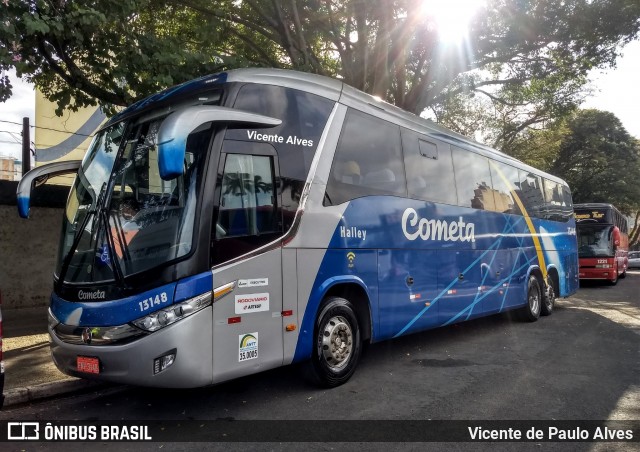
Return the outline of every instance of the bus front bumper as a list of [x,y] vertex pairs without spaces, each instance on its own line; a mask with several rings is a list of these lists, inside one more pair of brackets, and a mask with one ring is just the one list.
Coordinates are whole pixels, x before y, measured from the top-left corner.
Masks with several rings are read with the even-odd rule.
[[[49,326],[51,349],[53,360],[59,370],[68,375],[81,378],[108,381],[118,383],[153,387],[186,388],[205,386],[212,384],[212,308],[208,307],[180,321],[128,343],[120,345],[79,345],[63,342]],[[157,361],[174,353],[173,363],[163,370],[159,371]],[[85,362],[98,363],[95,367],[83,365]],[[78,371],[79,367],[91,368],[93,371]]]
[[615,269],[612,268],[608,269],[581,268],[579,272],[579,278],[582,280],[615,280]]

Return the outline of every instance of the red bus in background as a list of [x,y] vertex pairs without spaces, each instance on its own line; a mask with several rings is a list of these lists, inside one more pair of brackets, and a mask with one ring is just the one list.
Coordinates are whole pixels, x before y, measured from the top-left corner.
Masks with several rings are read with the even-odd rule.
[[628,227],[627,218],[612,205],[604,203],[574,204],[574,213],[576,221],[579,259],[579,276],[581,280],[595,279],[608,281],[611,285],[615,285],[619,278],[625,278],[628,262]]

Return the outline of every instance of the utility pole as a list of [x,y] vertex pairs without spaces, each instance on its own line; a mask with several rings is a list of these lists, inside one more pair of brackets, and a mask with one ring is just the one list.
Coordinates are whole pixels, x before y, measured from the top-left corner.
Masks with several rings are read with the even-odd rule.
[[31,168],[30,167],[31,154],[30,149],[30,140],[29,117],[23,117],[22,145],[22,173],[23,177]]

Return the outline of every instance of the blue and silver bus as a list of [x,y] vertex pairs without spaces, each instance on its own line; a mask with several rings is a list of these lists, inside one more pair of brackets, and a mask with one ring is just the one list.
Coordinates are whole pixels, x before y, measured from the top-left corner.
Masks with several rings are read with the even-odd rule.
[[73,376],[155,387],[194,387],[212,384],[292,363],[305,362],[317,382],[328,387],[344,384],[355,371],[364,342],[371,343],[514,309],[527,322],[552,313],[556,297],[567,297],[578,289],[578,265],[575,224],[569,187],[564,181],[369,96],[337,80],[285,70],[241,69],[207,76],[161,92],[134,104],[111,119],[96,135],[84,160],[38,166],[24,177],[17,190],[20,215],[28,216],[31,187],[53,175],[71,171],[77,174],[66,205],[49,312],[52,357],[61,371]]

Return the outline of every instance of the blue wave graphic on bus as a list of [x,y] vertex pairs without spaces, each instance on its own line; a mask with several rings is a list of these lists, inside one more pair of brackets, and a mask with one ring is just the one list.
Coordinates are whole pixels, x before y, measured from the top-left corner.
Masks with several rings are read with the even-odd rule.
[[[329,289],[327,281],[340,275],[358,277],[369,298],[373,325],[373,340],[377,341],[504,311],[522,305],[526,299],[526,286],[531,270],[541,266],[540,255],[545,257],[545,271],[555,269],[559,275],[560,295],[568,294],[576,288],[568,279],[574,270],[565,264],[573,261],[568,257],[575,237],[568,232],[575,227],[572,220],[567,223],[557,223],[531,218],[541,249],[537,249],[524,217],[520,216],[388,197],[351,200],[335,230],[315,283],[303,322],[295,360],[301,360],[310,355],[312,344],[311,335],[315,310]],[[375,205],[378,215],[371,216],[370,205]],[[412,285],[406,282],[411,277]]]
[[51,300],[51,310],[55,317],[64,324],[82,326],[112,326],[125,324],[175,303],[179,303],[212,290],[213,281],[211,272],[206,272],[135,295],[121,299],[108,301],[69,302],[52,293]]
[[[176,283],[172,283],[140,294],[125,298],[111,301],[69,302],[59,297],[54,293],[51,298],[51,310],[54,316],[62,323],[66,325],[87,326],[106,326],[123,325],[144,315],[172,304]],[[167,302],[145,311],[140,308],[140,301],[152,299],[162,294],[166,294]]]

